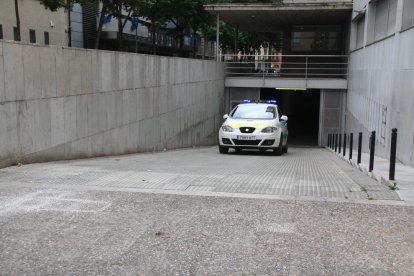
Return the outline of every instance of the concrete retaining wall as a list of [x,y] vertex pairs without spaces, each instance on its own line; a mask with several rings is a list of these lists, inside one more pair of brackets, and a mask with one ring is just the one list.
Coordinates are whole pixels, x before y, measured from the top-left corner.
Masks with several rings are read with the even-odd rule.
[[393,36],[353,52],[350,57],[348,99],[347,132],[363,132],[364,142],[364,151],[368,151],[368,137],[371,131],[375,130],[377,139],[376,153],[382,157],[389,158],[391,128],[398,128],[397,158],[405,164],[414,166],[414,125],[412,121],[414,113],[414,96],[413,92],[414,82],[414,57],[413,53],[414,37],[414,28],[406,31],[397,33]]
[[224,108],[224,69],[222,64],[211,61],[206,61],[69,48],[28,45],[12,42],[0,41],[0,168],[18,162],[36,162],[121,154],[215,144],[217,140],[217,134]]

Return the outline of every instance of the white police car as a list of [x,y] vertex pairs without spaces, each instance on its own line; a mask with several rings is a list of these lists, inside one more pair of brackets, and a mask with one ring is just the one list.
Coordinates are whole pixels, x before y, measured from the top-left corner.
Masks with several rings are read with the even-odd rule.
[[287,116],[283,116],[275,101],[268,101],[264,103],[259,102],[255,103],[245,99],[244,103],[238,105],[231,111],[230,115],[224,115],[223,117],[225,120],[219,131],[219,153],[227,153],[231,147],[237,151],[244,149],[273,150],[276,155],[280,155],[287,152],[288,148],[288,139]]

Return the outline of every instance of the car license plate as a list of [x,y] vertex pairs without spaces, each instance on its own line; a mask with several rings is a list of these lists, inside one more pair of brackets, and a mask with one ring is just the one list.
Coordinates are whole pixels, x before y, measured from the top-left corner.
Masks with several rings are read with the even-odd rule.
[[238,138],[238,140],[256,140],[256,137],[254,136],[246,136],[240,135],[236,138]]

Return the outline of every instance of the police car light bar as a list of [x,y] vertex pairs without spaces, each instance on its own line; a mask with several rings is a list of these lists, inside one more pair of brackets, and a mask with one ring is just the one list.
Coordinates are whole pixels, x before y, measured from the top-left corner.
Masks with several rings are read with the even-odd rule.
[[256,100],[257,101],[249,99],[245,99],[244,98],[243,103],[266,103],[275,104],[278,102],[275,100],[260,100],[262,101]]

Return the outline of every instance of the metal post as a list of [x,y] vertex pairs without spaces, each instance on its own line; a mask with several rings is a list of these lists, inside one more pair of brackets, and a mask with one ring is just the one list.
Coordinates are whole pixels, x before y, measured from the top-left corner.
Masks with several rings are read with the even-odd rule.
[[347,136],[345,132],[344,134],[343,141],[343,155],[345,158],[346,152],[346,147],[347,139],[346,141]]
[[137,53],[138,49],[138,27],[137,25],[135,32],[135,53]]
[[220,24],[220,19],[219,14],[217,14],[216,31],[216,57],[217,61],[220,61],[219,52],[219,37],[220,27],[219,22]]
[[237,24],[236,27],[234,42],[234,52],[237,56],[238,52],[238,40],[239,34],[238,36],[239,31],[239,27]]
[[349,148],[350,152],[349,153],[349,160],[353,159],[352,158],[353,152],[353,133],[350,133],[350,144]]
[[340,133],[339,135],[338,139],[339,137],[338,146],[338,152],[340,155],[342,148],[342,136]]
[[333,139],[333,135],[331,132],[330,137],[331,137],[330,142],[330,149],[333,149],[334,142]]
[[361,163],[361,159],[362,145],[362,132],[359,132],[358,137],[358,149],[357,164],[360,164]]
[[308,56],[306,56],[305,72],[305,79],[307,83],[308,73]]
[[391,145],[390,160],[389,179],[390,180],[395,180],[395,170],[396,154],[397,136],[397,130],[395,127],[393,130],[392,128],[391,141]]
[[331,134],[328,134],[327,145],[328,148],[330,148],[331,144],[330,146],[330,142]]
[[371,172],[373,170],[374,166],[375,147],[376,132],[377,131],[372,131],[370,139],[370,150],[369,167],[369,172]]
[[338,142],[337,144],[338,140],[338,135],[336,132],[335,137],[335,152],[337,152],[337,146]]

